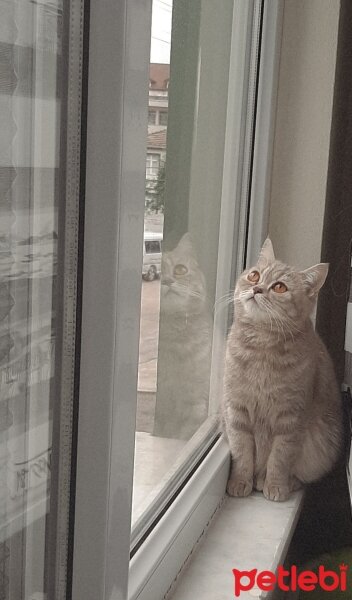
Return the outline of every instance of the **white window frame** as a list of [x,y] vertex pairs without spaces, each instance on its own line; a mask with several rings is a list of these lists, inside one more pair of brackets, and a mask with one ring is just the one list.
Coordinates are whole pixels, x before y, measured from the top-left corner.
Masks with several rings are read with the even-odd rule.
[[[146,174],[147,178],[151,179],[155,179],[157,178],[161,163],[161,155],[155,152],[147,152],[146,159]],[[157,166],[155,166],[155,163],[157,163]]]
[[[146,134],[148,115],[148,95],[151,0],[104,0],[104,3],[91,3],[87,144],[87,161],[80,398],[78,432],[72,600],[158,600],[164,597],[191,551],[219,506],[224,495],[230,460],[228,447],[222,437],[214,437],[214,426],[210,424],[211,442],[202,461],[197,458],[187,483],[129,562],[134,449],[144,213]],[[256,38],[259,34],[259,21],[252,18],[262,7],[262,0],[235,0],[231,51],[218,264],[222,266],[217,275],[217,296],[227,291],[229,276],[235,277],[243,267],[245,246],[247,241],[247,257],[253,257],[266,232],[266,225],[272,149],[272,137],[283,4],[278,0],[264,0],[259,86],[256,106],[253,105],[254,58]],[[218,361],[227,326],[226,318],[218,316],[214,330],[213,365]],[[218,393],[218,383],[212,381],[211,402]],[[249,198],[253,208],[248,224],[246,218]],[[233,262],[228,260],[228,248],[233,248]],[[254,168],[250,182],[247,177],[251,164]],[[252,154],[255,115],[254,157]]]

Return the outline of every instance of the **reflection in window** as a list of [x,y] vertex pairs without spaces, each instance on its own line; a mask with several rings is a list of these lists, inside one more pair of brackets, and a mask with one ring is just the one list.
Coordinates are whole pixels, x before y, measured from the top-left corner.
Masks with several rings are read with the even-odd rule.
[[161,243],[158,241],[146,241],[145,244],[145,249],[146,253],[150,254],[155,253],[160,253],[161,251]]
[[165,126],[167,126],[168,120],[168,115],[166,111],[160,111],[159,114],[159,124]]
[[156,111],[154,110],[149,110],[148,113],[148,124],[151,125],[155,125],[156,123]]
[[160,163],[160,155],[158,154],[153,153],[153,154],[149,153],[148,155],[147,153],[146,168],[146,176],[149,177],[156,177],[158,174]]
[[220,12],[216,3],[203,0],[188,3],[183,0],[153,1],[150,77],[154,84],[149,88],[149,109],[157,112],[155,124],[148,124],[144,237],[163,234],[163,248],[160,278],[147,275],[150,264],[144,255],[143,270],[135,467],[133,510],[134,521],[141,515],[158,492],[168,481],[168,472],[173,469],[182,449],[187,455],[187,444],[210,415],[209,402],[213,329],[213,310],[217,277],[219,224],[221,207],[224,147],[227,105],[229,62],[231,44],[233,0],[223,0]]
[[0,53],[1,57],[0,100],[1,131],[0,144],[0,457],[0,595],[1,599],[22,600],[46,597],[48,532],[51,462],[55,367],[55,343],[57,335],[57,259],[59,201],[58,188],[60,168],[58,140],[60,140],[59,121],[60,101],[63,97],[60,85],[59,66],[62,62],[62,9],[60,3],[30,2],[11,2],[0,0]]

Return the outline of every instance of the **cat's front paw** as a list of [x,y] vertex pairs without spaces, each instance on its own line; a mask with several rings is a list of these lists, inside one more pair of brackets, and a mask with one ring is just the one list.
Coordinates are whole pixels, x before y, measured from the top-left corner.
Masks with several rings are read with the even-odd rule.
[[227,486],[227,492],[230,496],[239,497],[244,497],[250,495],[252,491],[253,487],[253,480],[250,480],[237,478],[235,479],[229,479]]
[[264,496],[269,500],[276,501],[280,502],[285,501],[289,498],[290,494],[290,488],[287,484],[270,483],[265,480],[263,491]]

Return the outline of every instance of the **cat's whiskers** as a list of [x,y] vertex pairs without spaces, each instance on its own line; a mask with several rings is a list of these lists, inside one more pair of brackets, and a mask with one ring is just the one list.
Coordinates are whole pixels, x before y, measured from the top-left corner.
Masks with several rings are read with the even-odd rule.
[[291,328],[297,332],[298,333],[303,333],[301,329],[298,328],[295,322],[292,318],[287,315],[286,314],[286,319],[289,323]]
[[267,314],[272,316],[274,320],[277,327],[278,334],[282,334],[285,341],[286,342],[287,341],[285,331],[288,331],[291,335],[293,337],[291,332],[287,329],[286,330],[285,325],[282,319],[278,313],[265,297],[262,298],[263,304],[264,308],[265,307]]
[[201,293],[191,289],[190,287],[178,281],[176,281],[171,285],[175,288],[180,288],[178,289],[187,291],[188,294],[193,297],[202,298],[205,296],[201,294]]
[[239,295],[239,297],[246,297],[246,296],[250,297],[254,294],[252,294],[252,290],[250,288],[249,290],[245,290],[240,292]]
[[271,317],[272,317],[276,325],[277,329],[277,334],[278,336],[277,341],[279,342],[280,331],[282,333],[285,341],[286,343],[286,338],[285,333],[281,325],[280,321],[279,321],[275,312],[272,308],[272,307],[268,301],[265,297],[261,297],[260,303],[261,301],[262,303],[264,308],[270,319],[271,325],[271,329],[272,327],[272,322]]
[[291,335],[293,341],[293,337],[291,332],[286,328],[285,329],[285,324],[284,322],[277,311],[275,310],[273,306],[268,303],[268,310],[270,310],[273,317],[283,335],[285,342],[287,341],[285,333],[285,330],[289,332]]
[[[292,330],[297,333],[302,333],[302,332],[297,326],[293,320],[287,315],[285,315],[285,320],[284,322],[283,318],[279,316],[279,314],[275,311],[283,326],[287,328],[285,329],[290,332],[292,336]],[[286,320],[289,323],[285,323]],[[275,309],[272,306],[273,310]]]
[[220,309],[224,308],[234,303],[236,303],[236,299],[232,298],[234,297],[232,296],[228,298],[224,298],[220,301],[214,304],[213,310],[214,314]]
[[227,293],[222,296],[218,297],[215,302],[213,308],[213,313],[216,314],[218,310],[230,305],[236,301],[234,297],[234,290],[230,289]]
[[[289,322],[285,324],[285,322],[276,311],[275,312],[276,314],[280,320],[281,323],[283,328],[291,335],[292,341],[294,341],[294,338],[293,333],[303,333],[296,325],[294,321],[287,315],[285,316],[285,320]],[[274,310],[276,310],[272,307],[271,306],[272,310]]]
[[223,300],[229,298],[233,299],[234,290],[230,290],[225,294],[224,295],[217,298],[214,304],[214,306],[221,302]]
[[246,290],[239,293],[238,295],[238,299],[243,300],[248,300],[252,298],[253,298],[254,295],[251,289],[250,290]]
[[[285,344],[287,340],[285,333],[285,327],[284,323],[282,319],[275,309],[272,307],[270,307],[270,311],[271,310],[273,315],[275,314],[278,325],[279,326],[284,338]],[[293,340],[292,332],[288,331],[290,334]]]
[[267,309],[265,305],[265,301],[264,304],[265,311],[267,312],[267,313],[269,317],[270,321],[270,330],[272,334],[273,331],[273,325],[271,315],[269,311]]

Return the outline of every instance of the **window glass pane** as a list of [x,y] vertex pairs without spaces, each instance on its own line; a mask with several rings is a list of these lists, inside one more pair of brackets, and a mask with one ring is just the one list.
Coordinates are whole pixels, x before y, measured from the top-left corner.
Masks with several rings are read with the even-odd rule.
[[159,105],[158,128],[148,125],[144,240],[153,235],[164,235],[160,277],[158,266],[151,262],[145,250],[143,264],[142,303],[138,389],[135,473],[133,509],[135,521],[140,517],[156,495],[170,479],[172,471],[187,457],[201,426],[205,428],[214,409],[209,404],[210,383],[214,374],[211,369],[214,307],[216,288],[220,215],[221,206],[223,165],[233,5],[233,0],[223,0],[220,11],[212,0],[189,2],[185,0],[154,0],[150,70],[149,107]]
[[149,110],[148,113],[148,124],[150,125],[154,125],[156,122],[156,111],[152,110]]
[[59,225],[64,195],[60,193],[60,181],[63,166],[60,159],[60,114],[63,97],[61,67],[63,62],[62,49],[63,10],[61,2],[0,1],[0,302],[0,599],[5,600],[42,600],[48,596],[49,556],[50,485],[52,464],[54,390],[58,391],[55,349],[58,333],[58,299],[60,288],[58,281],[58,246],[62,234]]
[[150,178],[154,178],[158,176],[158,174],[160,166],[160,154],[152,153],[148,153],[147,155],[146,166],[146,175],[147,179]]
[[165,111],[160,111],[159,114],[159,124],[167,126],[168,119],[167,112]]
[[146,241],[145,244],[145,250],[147,254],[154,253],[160,253],[161,251],[161,246],[160,242],[154,241]]

